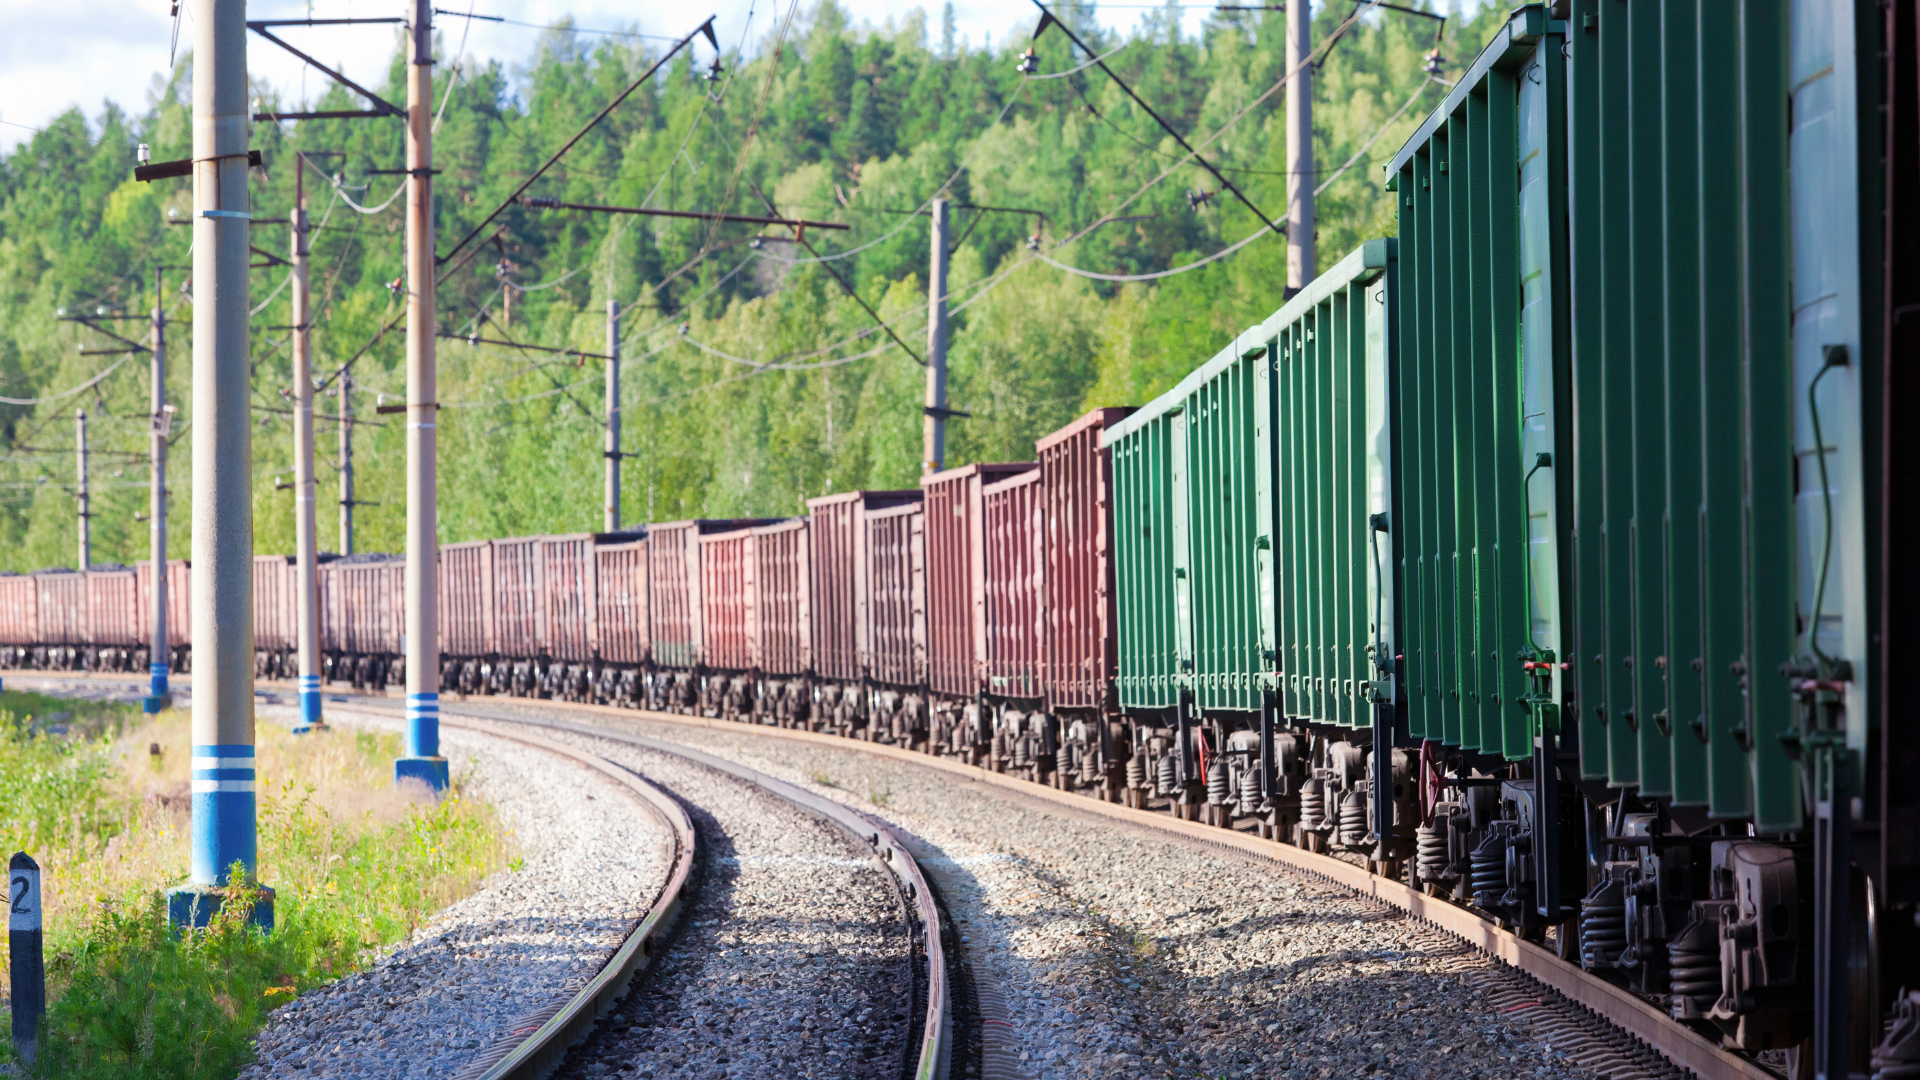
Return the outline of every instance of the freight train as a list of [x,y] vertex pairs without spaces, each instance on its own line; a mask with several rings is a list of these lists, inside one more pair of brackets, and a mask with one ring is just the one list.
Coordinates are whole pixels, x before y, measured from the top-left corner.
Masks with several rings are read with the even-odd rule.
[[[1920,732],[1887,691],[1887,667],[1909,618],[1892,602],[1903,433],[1896,423],[1916,356],[1919,79],[1912,3],[1567,0],[1520,7],[1384,170],[1398,234],[1366,242],[1143,408],[1097,410],[1038,442],[1034,461],[949,468],[910,490],[827,494],[796,519],[661,522],[621,532],[448,544],[439,559],[443,691],[594,702],[821,731],[949,755],[1060,787],[1333,853],[1479,910],[1725,1043],[1804,1075],[1920,1076],[1920,831]],[[145,669],[146,566],[0,577],[0,661],[14,667]],[[358,555],[319,565],[325,678],[358,687],[402,684],[403,562]],[[290,675],[294,628],[290,561],[261,556],[254,588],[259,674]],[[174,563],[170,633],[187,667],[186,564]]]

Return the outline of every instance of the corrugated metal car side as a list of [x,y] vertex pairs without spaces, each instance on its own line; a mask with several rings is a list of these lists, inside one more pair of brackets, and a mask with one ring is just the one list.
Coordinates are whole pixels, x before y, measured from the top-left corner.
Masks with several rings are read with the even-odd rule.
[[494,653],[492,626],[494,611],[494,591],[492,581],[492,547],[489,541],[472,541],[441,546],[439,557],[439,600],[441,647],[443,654],[461,657],[481,657]]
[[1189,540],[1195,699],[1201,709],[1251,711],[1261,707],[1261,676],[1267,667],[1261,654],[1255,550],[1257,508],[1268,494],[1258,488],[1254,428],[1256,359],[1241,354],[1238,342],[1206,370],[1209,376],[1186,391],[1187,527]]
[[1111,451],[1101,447],[1100,437],[1106,428],[1131,413],[1131,408],[1096,409],[1035,444],[1043,473],[1044,531],[1041,577],[1045,588],[1042,689],[1048,708],[1103,708],[1112,703],[1118,660],[1117,598],[1114,591]]
[[0,575],[0,644],[26,646],[38,643],[38,587],[33,575]]
[[[170,649],[190,645],[191,612],[191,573],[189,560],[169,560],[167,575],[167,636]],[[143,640],[152,632],[149,625],[152,572],[152,561],[144,560],[135,565],[137,587],[142,598],[143,609],[141,634]]]
[[1038,698],[1041,694],[1042,645],[1045,629],[1043,558],[1045,524],[1042,471],[1034,469],[982,489],[982,561],[986,687],[991,693],[1016,698]]
[[540,654],[545,589],[541,577],[541,563],[538,536],[492,541],[494,651],[505,657],[530,658]]
[[836,494],[808,500],[811,576],[812,663],[817,674],[826,679],[853,681],[861,678],[868,628],[866,581],[865,515],[890,507],[920,503],[922,492],[912,491],[860,491]]
[[645,538],[627,542],[596,546],[597,617],[600,629],[599,650],[603,661],[621,664],[644,664],[649,658],[648,587],[648,545]]
[[[1264,346],[1265,356],[1256,358],[1256,436],[1267,497],[1259,509],[1254,555],[1262,609],[1262,654],[1272,657],[1287,717],[1352,728],[1372,726],[1372,701],[1394,701],[1391,664],[1397,566],[1391,561],[1393,537],[1375,530],[1389,524],[1391,429],[1387,419],[1389,285],[1396,261],[1394,240],[1369,241],[1325,272],[1248,336]],[[1377,645],[1386,666],[1376,674],[1372,666]]]
[[592,660],[597,640],[594,599],[597,593],[595,582],[597,566],[592,554],[594,537],[590,534],[539,537],[542,631],[540,640],[544,653],[557,661],[584,662]]
[[866,581],[868,632],[862,668],[876,682],[905,687],[924,686],[927,677],[926,560],[922,505],[910,503],[865,514]]
[[89,614],[89,643],[96,646],[135,647],[147,644],[152,630],[146,625],[149,606],[147,598],[138,591],[138,577],[134,569],[121,570],[90,570],[86,572],[85,589]]
[[970,698],[985,685],[986,637],[982,487],[1037,467],[1037,463],[974,464],[922,477],[921,486],[926,495],[923,524],[926,549],[926,614],[930,688],[937,692]]
[[1163,709],[1175,706],[1186,669],[1181,652],[1186,605],[1178,599],[1174,562],[1175,520],[1185,514],[1182,506],[1176,514],[1173,481],[1174,415],[1157,409],[1144,417],[1139,413],[1102,434],[1103,445],[1110,451],[1115,493],[1113,503],[1113,563],[1117,612],[1117,686],[1122,709]]
[[691,521],[650,525],[648,532],[649,620],[653,660],[662,667],[692,668],[701,662],[699,615],[698,560],[698,534]]
[[753,530],[754,570],[757,654],[755,667],[768,675],[795,675],[807,673],[812,667],[811,628],[810,522],[805,518]]
[[[1823,343],[1849,339],[1841,326],[1824,327],[1812,343],[1797,340],[1799,320],[1817,323],[1828,292],[1814,266],[1827,237],[1794,219],[1792,189],[1833,209],[1852,231],[1843,203],[1857,197],[1857,183],[1819,190],[1828,169],[1848,170],[1844,152],[1799,159],[1788,144],[1834,137],[1850,111],[1832,96],[1840,79],[1790,71],[1794,37],[1820,23],[1776,5],[1740,5],[1712,23],[1681,5],[1650,12],[1583,5],[1576,20],[1608,20],[1604,32],[1568,34],[1567,176],[1571,203],[1573,424],[1578,436],[1574,500],[1582,544],[1575,564],[1574,611],[1583,774],[1729,817],[1750,815],[1763,833],[1802,827],[1801,773],[1780,737],[1796,729],[1798,705],[1784,675],[1800,649],[1812,573],[1804,562],[1796,574],[1795,504],[1821,490],[1816,468],[1796,472],[1795,419]],[[1836,55],[1815,49],[1827,76]],[[1795,346],[1812,353],[1796,372]]]
[[296,629],[294,563],[293,557],[282,555],[256,555],[253,560],[252,606],[254,623],[254,648],[258,651],[275,652],[291,650],[296,647]]
[[704,649],[704,663],[711,668],[743,672],[754,667],[757,650],[757,606],[755,540],[751,529],[737,532],[706,535],[698,537],[702,642]]
[[660,666],[692,668],[707,662],[704,657],[702,582],[699,536],[737,531],[773,523],[778,519],[700,519],[648,525],[649,617],[653,661]]
[[84,575],[73,571],[42,571],[33,575],[36,583],[40,638],[41,645],[85,645],[87,632],[87,619]]
[[383,654],[398,655],[403,653],[405,578],[405,556],[392,555],[362,561],[330,563],[322,569],[331,569],[332,583],[338,595],[337,649],[343,652],[373,655]]

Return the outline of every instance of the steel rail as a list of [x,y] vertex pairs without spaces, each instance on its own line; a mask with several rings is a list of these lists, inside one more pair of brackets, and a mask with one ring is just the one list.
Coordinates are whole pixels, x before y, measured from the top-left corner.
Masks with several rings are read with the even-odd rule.
[[[538,701],[537,708],[734,732],[865,753],[926,768],[1061,807],[1280,862],[1399,909],[1522,972],[1596,1014],[1661,1057],[1703,1080],[1779,1080],[1777,1075],[1756,1062],[1728,1050],[1631,993],[1526,940],[1471,909],[1419,891],[1353,863],[1277,841],[1076,794],[940,756],[823,733],[597,704],[507,697],[509,703]],[[665,752],[707,758],[705,753],[598,726],[517,718],[513,721],[637,743],[655,744]],[[454,708],[472,714],[465,695],[452,695]],[[930,965],[938,940],[937,928],[927,934]],[[926,1072],[924,1058],[916,1080],[935,1080],[942,1074]],[[727,762],[725,767],[753,774],[754,770]],[[18,672],[19,677],[45,677],[42,672]],[[916,893],[926,896],[923,878]]]

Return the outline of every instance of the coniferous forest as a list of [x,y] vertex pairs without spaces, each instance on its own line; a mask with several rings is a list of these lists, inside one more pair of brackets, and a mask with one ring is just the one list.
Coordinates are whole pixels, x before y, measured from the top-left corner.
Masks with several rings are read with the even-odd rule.
[[[792,217],[849,225],[846,231],[786,228],[512,206],[453,262],[439,293],[441,541],[601,528],[603,361],[467,338],[604,352],[608,298],[626,307],[621,340],[625,520],[794,515],[825,491],[913,486],[920,468],[930,242],[925,203],[944,187],[952,209],[950,400],[948,464],[1031,458],[1033,441],[1092,406],[1145,402],[1283,302],[1286,242],[1271,234],[1200,268],[1143,283],[1086,279],[1053,263],[1113,275],[1147,274],[1196,262],[1250,237],[1260,224],[1095,66],[1076,50],[1056,28],[1039,37],[1033,75],[1018,70],[1032,26],[1008,27],[999,47],[957,44],[948,20],[916,12],[884,26],[856,25],[828,1],[721,35],[721,70],[711,79],[710,49],[677,57],[582,140],[528,192],[566,202]],[[0,405],[0,570],[75,564],[75,410],[88,412],[93,561],[128,562],[147,556],[149,361],[111,339],[58,313],[144,314],[157,302],[169,313],[171,551],[187,554],[191,496],[191,302],[188,180],[132,181],[137,143],[160,162],[190,156],[190,55],[139,111],[70,112],[0,159],[0,396],[29,403]],[[374,119],[255,123],[254,216],[284,218],[294,195],[296,150],[327,163],[307,170],[319,414],[353,410],[357,550],[399,550],[404,522],[403,427],[375,406],[404,400],[403,219],[401,121]],[[438,248],[444,254],[660,55],[660,41],[533,30],[524,67],[465,59],[459,18],[438,26],[436,168]],[[1394,227],[1380,171],[1503,15],[1490,5],[1473,19],[1450,18],[1436,49],[1436,20],[1379,9],[1349,27],[1317,68],[1313,87],[1319,266]],[[1268,216],[1285,216],[1284,13],[1217,11],[1197,38],[1180,33],[1177,8],[1150,14],[1128,35],[1101,31],[1085,6],[1058,14]],[[255,550],[292,551],[292,451],[286,266],[259,256],[252,276]],[[321,547],[336,549],[337,425],[323,420],[317,431]],[[309,102],[266,100],[267,108],[358,109],[366,103],[338,86]],[[1315,17],[1315,41],[1335,35],[1355,6],[1330,0]],[[254,247],[284,258],[287,229],[256,224]],[[398,36],[381,96],[405,100]],[[300,46],[333,63],[322,31],[300,31]],[[98,323],[144,342],[144,320]]]

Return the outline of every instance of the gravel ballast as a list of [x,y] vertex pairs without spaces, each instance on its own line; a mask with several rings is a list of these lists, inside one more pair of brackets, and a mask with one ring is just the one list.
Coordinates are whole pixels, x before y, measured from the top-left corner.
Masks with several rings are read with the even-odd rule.
[[[442,749],[473,795],[490,803],[515,835],[524,865],[496,875],[362,972],[307,994],[276,1011],[257,1039],[259,1059],[240,1075],[251,1080],[294,1075],[359,1078],[446,1077],[462,1072],[523,1035],[527,1016],[556,1007],[593,976],[655,902],[670,869],[670,837],[664,826],[617,783],[559,755],[449,725],[442,729]],[[349,712],[330,704],[328,715],[333,724],[397,728],[398,716]],[[279,719],[275,707],[261,706],[261,720]]]
[[714,730],[600,714],[566,719],[617,727],[716,753],[887,818],[919,838],[921,862],[943,892],[978,990],[984,1048],[975,1075],[1057,1080],[1084,1077],[1322,1078],[1385,1074],[1397,1077],[1584,1077],[1593,1075],[1519,1013],[1487,1009],[1494,962],[1397,910],[1284,865],[1006,795],[995,788],[857,752],[758,737],[748,728]]
[[547,735],[634,769],[677,796],[688,807],[705,850],[703,876],[687,921],[661,958],[585,1041],[570,1052],[558,1076],[660,1079],[671,1077],[891,1078],[900,1076],[912,1008],[911,942],[900,897],[871,850],[838,828],[761,789],[673,756],[610,741],[547,731]]

